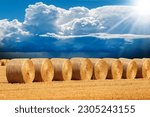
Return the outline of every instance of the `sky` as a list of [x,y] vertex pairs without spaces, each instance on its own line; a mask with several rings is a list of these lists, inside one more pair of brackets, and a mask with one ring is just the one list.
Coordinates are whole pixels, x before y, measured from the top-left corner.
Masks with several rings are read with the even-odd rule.
[[[125,57],[146,57],[150,56],[150,46],[149,48],[150,40],[150,6],[150,0],[85,0],[22,0],[1,0],[0,3],[0,56],[8,57],[11,53],[11,58],[13,56],[11,52],[15,53],[15,57],[25,55],[28,57],[32,54],[21,54],[17,52],[45,52],[52,53],[57,52],[56,54],[50,55],[44,54],[40,54],[40,57],[50,56],[55,57],[62,57],[67,55],[61,52],[68,52],[69,57],[77,55],[83,57],[122,57],[125,55],[129,55]],[[9,54],[5,54],[7,51]],[[138,55],[139,51],[141,53]]]
[[19,19],[17,20],[22,21],[24,20],[25,10],[28,6],[28,5],[33,4],[35,4],[37,2],[42,2],[46,4],[52,4],[58,7],[64,8],[67,9],[71,7],[80,6],[84,6],[88,8],[93,8],[106,5],[132,5],[131,0],[0,0],[0,19],[2,19],[6,18],[11,20],[14,19]]

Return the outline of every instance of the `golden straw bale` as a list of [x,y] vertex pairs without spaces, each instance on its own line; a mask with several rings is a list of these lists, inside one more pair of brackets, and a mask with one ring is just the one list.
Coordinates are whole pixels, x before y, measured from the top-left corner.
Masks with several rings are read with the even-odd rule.
[[90,59],[93,64],[94,68],[94,72],[92,78],[93,79],[99,80],[103,80],[106,79],[108,73],[108,69],[109,69],[108,65],[105,60],[104,60],[97,58],[90,58]]
[[0,62],[1,66],[6,66],[6,65],[9,61],[9,59],[1,59]]
[[49,60],[51,59],[45,58],[34,58],[36,59],[31,59],[35,67],[35,77],[34,82],[47,82],[52,81],[52,80],[54,76],[54,68],[51,61]]
[[121,79],[122,77],[123,70],[123,66],[120,60],[119,59],[109,58],[105,58],[102,60],[105,60],[109,66],[109,68],[107,78],[110,79]]
[[72,79],[75,80],[91,80],[93,73],[93,65],[91,61],[87,58],[72,58],[70,59],[72,64],[73,70],[73,74]]
[[122,77],[126,79],[134,79],[136,76],[138,67],[136,61],[131,59],[121,58],[120,59],[123,65],[123,73]]
[[35,69],[33,64],[31,60],[27,59],[13,59],[9,61],[6,66],[6,73],[7,79],[9,83],[30,83],[34,80],[35,74]]
[[138,70],[137,73],[136,78],[145,78],[150,79],[150,59],[142,58],[144,59],[134,59],[136,62],[138,66]]
[[55,58],[51,59],[51,60],[54,67],[54,79],[52,80],[59,81],[71,80],[72,76],[72,65],[69,59],[58,58]]

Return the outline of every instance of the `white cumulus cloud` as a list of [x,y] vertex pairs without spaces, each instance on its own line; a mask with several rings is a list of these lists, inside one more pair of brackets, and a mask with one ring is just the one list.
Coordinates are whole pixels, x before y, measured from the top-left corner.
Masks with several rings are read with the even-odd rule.
[[63,32],[63,34],[68,35],[85,35],[91,33],[97,33],[104,29],[104,28],[100,21],[92,17],[84,17],[86,18],[75,19],[71,21],[70,22],[65,24],[61,26],[61,28]]
[[6,37],[14,37],[14,38],[18,36],[24,36],[29,34],[29,32],[24,31],[22,27],[22,23],[20,22],[16,19],[12,20],[13,21],[9,21],[6,19],[2,19],[4,20],[0,20],[0,40],[1,40]]
[[[85,7],[73,7],[69,9],[68,10],[51,5],[47,5],[40,2],[33,5],[29,5],[29,6],[26,10],[25,20],[23,24],[24,24],[26,30],[28,30],[32,33],[36,34],[53,33],[59,34],[67,36],[72,35],[81,35],[95,33],[100,33],[121,34],[150,34],[150,32],[144,31],[141,29],[141,25],[142,21],[139,22],[137,17],[138,17],[136,12],[135,11],[133,6],[106,6],[90,9],[89,9]],[[148,28],[150,25],[150,21],[148,22],[142,27],[144,27]]]
[[25,20],[23,24],[25,28],[31,32],[31,33],[40,34],[49,32],[54,33],[59,31],[59,28],[57,24],[57,20],[59,19],[59,15],[63,10],[63,9],[55,7],[56,6],[50,5],[46,5],[40,2],[41,3],[37,3],[34,5],[29,5],[29,6],[26,10]]
[[74,7],[72,8],[68,9],[70,10],[64,10],[60,15],[59,19],[58,20],[58,24],[61,24],[59,25],[67,23],[75,19],[86,18],[84,17],[89,17],[89,11],[91,11],[87,8],[85,7]]
[[[150,35],[150,31],[148,30],[150,26],[150,21],[143,25],[142,26],[142,21],[137,20],[136,14],[133,6],[106,6],[90,9],[89,9],[85,7],[73,7],[67,10],[62,8],[57,7],[53,5],[47,5],[41,2],[31,5],[30,4],[26,10],[25,17],[23,22],[20,22],[16,19],[10,21],[7,19],[0,20],[0,40],[2,40],[7,37],[13,37],[15,36],[17,38],[29,35],[30,34],[35,35],[39,35],[50,34],[50,33],[62,36],[70,36],[87,35],[100,33],[113,34],[118,34],[119,37],[121,33],[122,34],[146,35]],[[145,27],[144,31],[142,28]]]

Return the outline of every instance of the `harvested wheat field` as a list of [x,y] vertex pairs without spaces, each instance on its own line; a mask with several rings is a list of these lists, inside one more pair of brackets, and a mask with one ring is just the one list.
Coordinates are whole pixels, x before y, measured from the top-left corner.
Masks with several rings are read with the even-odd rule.
[[[35,82],[33,79],[33,82],[27,83],[8,83],[8,79],[6,76],[7,72],[5,71],[10,72],[6,70],[6,66],[0,66],[0,99],[3,100],[23,100],[21,99],[30,100],[28,99],[35,100],[46,100],[44,99],[53,100],[61,100],[59,99],[66,100],[70,99],[85,100],[98,100],[100,99],[105,100],[110,99],[129,100],[127,99],[133,100],[137,100],[135,99],[142,100],[149,100],[150,98],[150,79],[148,78],[126,78],[126,77],[119,79],[121,78],[115,79],[116,78],[111,79],[109,78],[103,79],[87,80],[83,80],[79,78],[78,80],[73,80],[75,79],[64,81],[60,80],[60,81],[51,80],[48,82]],[[114,69],[115,71],[115,67],[116,62],[113,60],[110,65],[110,59],[108,64],[110,68],[109,67],[108,75],[114,77],[113,74]],[[127,62],[122,62],[122,61],[118,63],[120,64],[122,63],[121,67],[116,65],[116,69],[120,69],[124,72],[125,70],[125,73],[121,73],[124,74],[126,73],[125,67],[126,69],[127,63],[131,62],[126,60]],[[112,68],[111,64],[115,64],[114,65]],[[10,64],[10,63],[6,64],[8,65],[7,68]],[[81,58],[79,62],[83,62],[81,60]],[[25,64],[21,64],[22,67]],[[20,70],[18,67],[19,72],[20,74]],[[20,77],[16,77],[15,79],[19,78]],[[93,73],[94,75],[94,71],[93,69]],[[21,77],[22,79],[22,75],[20,75]],[[107,61],[105,62],[108,62],[108,58]],[[80,64],[77,65],[80,66]],[[120,73],[119,76],[120,77]]]

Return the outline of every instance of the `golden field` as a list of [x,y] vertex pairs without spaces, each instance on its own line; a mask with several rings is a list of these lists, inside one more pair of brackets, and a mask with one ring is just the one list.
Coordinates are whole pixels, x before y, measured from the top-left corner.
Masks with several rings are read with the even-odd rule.
[[72,99],[83,100],[81,99],[87,100],[91,100],[96,99],[96,100],[100,99],[104,100],[109,99],[124,99],[122,100],[126,99],[137,100],[135,99],[145,100],[150,99],[150,80],[146,79],[131,79],[111,80],[95,80],[83,81],[79,80],[75,81],[54,81],[47,83],[38,83],[18,84],[11,84],[7,82],[6,75],[6,67],[4,66],[0,66],[0,99],[3,100],[18,100],[27,99],[40,100],[38,99],[46,100],[44,99],[53,100],[61,100],[59,99],[65,100]]

